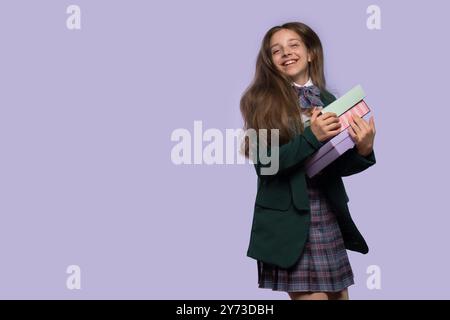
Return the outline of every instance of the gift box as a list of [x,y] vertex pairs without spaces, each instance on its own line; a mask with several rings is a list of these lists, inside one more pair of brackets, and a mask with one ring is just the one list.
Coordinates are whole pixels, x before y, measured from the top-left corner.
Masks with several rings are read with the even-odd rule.
[[348,150],[354,147],[354,143],[348,131],[350,115],[358,115],[367,121],[370,117],[370,109],[364,100],[365,94],[361,86],[358,85],[341,97],[322,109],[322,113],[329,112],[334,112],[339,118],[341,124],[340,133],[329,140],[315,153],[305,162],[305,166],[306,174],[311,178],[317,174],[341,155]]

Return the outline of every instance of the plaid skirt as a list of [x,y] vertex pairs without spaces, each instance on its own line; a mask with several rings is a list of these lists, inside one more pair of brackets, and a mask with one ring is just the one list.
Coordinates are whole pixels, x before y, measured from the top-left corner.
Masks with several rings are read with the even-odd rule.
[[310,180],[307,176],[307,183],[311,212],[311,221],[308,240],[307,240],[302,253],[296,264],[288,269],[284,269],[277,266],[257,261],[258,275],[258,284],[259,288],[269,288],[276,291],[297,292],[338,292],[354,284],[353,273],[344,244],[339,226],[333,211],[329,204],[327,199],[320,189],[320,185],[314,178]]

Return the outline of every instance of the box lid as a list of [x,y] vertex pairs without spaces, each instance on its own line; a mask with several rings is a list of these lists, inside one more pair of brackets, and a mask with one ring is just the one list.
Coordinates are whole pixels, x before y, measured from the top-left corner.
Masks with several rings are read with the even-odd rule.
[[365,93],[361,85],[357,85],[345,94],[324,108],[322,109],[322,113],[328,112],[332,112],[339,116],[341,115],[358,103],[360,101],[364,99]]

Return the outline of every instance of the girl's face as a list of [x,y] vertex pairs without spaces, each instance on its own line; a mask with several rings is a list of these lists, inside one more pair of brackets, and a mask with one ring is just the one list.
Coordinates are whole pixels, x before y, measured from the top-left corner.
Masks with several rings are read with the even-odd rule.
[[273,34],[270,41],[270,44],[272,60],[278,70],[283,74],[291,78],[295,83],[303,84],[309,79],[308,68],[308,62],[311,58],[306,47],[298,34],[292,30],[286,29],[281,29]]

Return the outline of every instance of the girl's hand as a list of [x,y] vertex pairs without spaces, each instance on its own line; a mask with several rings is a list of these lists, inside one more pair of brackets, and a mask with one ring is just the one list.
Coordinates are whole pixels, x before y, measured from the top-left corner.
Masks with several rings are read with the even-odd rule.
[[351,125],[348,129],[349,133],[357,148],[359,154],[365,157],[369,155],[373,151],[374,138],[376,133],[374,121],[374,117],[373,116],[369,119],[369,123],[360,117],[356,115],[351,115],[349,123]]
[[340,131],[341,125],[339,119],[335,113],[327,112],[319,116],[320,110],[321,109],[315,108],[311,117],[310,122],[311,130],[318,140],[321,142],[325,141],[337,135]]

